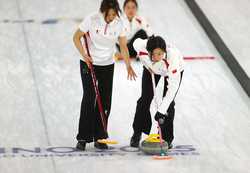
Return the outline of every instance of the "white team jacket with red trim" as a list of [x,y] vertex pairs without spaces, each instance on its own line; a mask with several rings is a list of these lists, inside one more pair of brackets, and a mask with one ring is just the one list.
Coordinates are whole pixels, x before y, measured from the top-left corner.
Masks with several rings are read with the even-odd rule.
[[[113,56],[115,48],[115,43],[117,42],[119,37],[126,37],[125,28],[121,19],[117,17],[111,22],[110,23],[106,23],[104,19],[103,14],[99,12],[96,12],[89,15],[80,23],[79,28],[81,31],[88,34],[88,44],[91,55],[93,60],[93,64],[103,66],[113,64],[114,62]],[[82,57],[80,58],[84,61]]]
[[154,72],[153,73],[166,77],[167,75],[168,85],[168,90],[166,94],[158,108],[158,111],[163,114],[166,114],[168,108],[171,103],[174,99],[178,91],[179,85],[180,87],[181,77],[181,73],[184,69],[184,64],[183,57],[179,50],[172,46],[168,45],[167,45],[166,49],[167,53],[166,59],[160,61],[155,63],[151,61],[147,50],[146,49],[147,39],[144,40],[139,38],[137,39],[136,39],[133,45],[139,56],[140,60],[144,66],[148,69],[149,69]]
[[131,40],[136,33],[137,32],[142,29],[146,32],[148,36],[150,36],[154,33],[153,32],[150,26],[146,20],[146,19],[140,16],[136,16],[132,19],[131,23],[129,20],[125,14],[121,16],[121,18],[123,22],[123,24],[125,28],[126,35],[128,42]]

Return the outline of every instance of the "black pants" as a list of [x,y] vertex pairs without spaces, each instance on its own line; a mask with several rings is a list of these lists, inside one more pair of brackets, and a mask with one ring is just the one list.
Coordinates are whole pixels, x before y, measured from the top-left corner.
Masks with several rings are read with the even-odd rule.
[[[127,45],[129,52],[130,57],[135,57],[137,56],[137,52],[135,50],[133,46],[134,41],[138,38],[145,39],[149,38],[148,37],[147,33],[143,30],[142,29],[137,32],[135,34],[132,38],[127,44]],[[120,48],[118,44],[117,47],[120,52]]]
[[[106,138],[108,137],[103,127],[99,111],[94,88],[90,71],[88,68],[86,63],[80,60],[80,68],[83,90],[83,95],[81,105],[79,124],[79,127],[78,131],[77,140],[85,140],[88,142],[97,141],[95,140]],[[102,105],[103,105],[103,109],[107,115],[106,119],[108,123],[108,117],[110,113],[112,97],[113,74],[114,70],[114,64],[110,65],[104,66],[94,66],[94,70],[96,75],[98,86],[100,92]]]
[[[146,134],[150,134],[152,123],[150,109],[150,105],[152,101],[153,97],[153,90],[151,74],[144,66],[143,70],[142,83],[142,91],[141,96],[138,100],[137,103],[136,111],[133,124],[133,128],[135,133],[139,133],[143,132]],[[175,103],[173,99],[167,111],[168,115],[164,122],[165,123],[161,125],[162,135],[163,139],[169,143],[171,143],[174,138],[173,129],[173,124],[175,113]],[[165,77],[164,82],[164,87],[163,96],[165,96],[167,91],[167,86],[168,84],[167,77]],[[156,85],[157,85],[161,77],[160,75],[155,75],[155,81]]]

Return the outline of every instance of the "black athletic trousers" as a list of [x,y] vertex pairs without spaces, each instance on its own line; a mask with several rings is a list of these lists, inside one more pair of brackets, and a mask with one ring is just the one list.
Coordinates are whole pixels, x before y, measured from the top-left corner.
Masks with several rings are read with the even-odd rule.
[[[86,140],[86,142],[91,142],[96,141],[99,139],[107,138],[108,137],[104,130],[101,120],[97,102],[94,88],[90,71],[88,68],[86,63],[80,60],[80,68],[82,83],[83,91],[83,95],[81,105],[79,124],[77,140]],[[112,97],[113,74],[114,70],[114,64],[110,65],[104,66],[99,66],[93,65],[94,69],[97,80],[99,90],[101,97],[101,101],[103,106],[103,110],[104,110],[107,116],[107,120],[108,122],[108,117],[110,113]]]
[[[137,31],[130,41],[127,43],[127,45],[129,52],[130,57],[136,57],[137,55],[137,53],[134,48],[133,45],[134,42],[137,38],[146,39],[148,38],[147,34],[144,30],[140,29],[142,30]],[[117,47],[120,52],[120,48],[118,44],[117,43]]]
[[[133,128],[135,133],[139,133],[143,132],[146,134],[150,134],[152,123],[150,109],[150,105],[152,101],[153,97],[153,88],[152,84],[151,73],[144,67],[143,66],[142,86],[142,90],[141,97],[138,99],[137,104],[136,111],[133,124]],[[175,113],[175,104],[174,99],[167,110],[168,115],[165,120],[163,125],[161,125],[162,135],[163,139],[169,143],[171,143],[174,138],[173,131],[173,124]],[[168,83],[167,78],[166,76],[164,79],[164,87],[163,96],[165,96],[167,91],[167,87]],[[157,86],[161,76],[159,75],[155,75],[155,82]]]

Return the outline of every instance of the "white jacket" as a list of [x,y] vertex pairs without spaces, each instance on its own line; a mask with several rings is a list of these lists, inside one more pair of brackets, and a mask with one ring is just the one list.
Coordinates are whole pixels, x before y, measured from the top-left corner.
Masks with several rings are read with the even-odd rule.
[[88,15],[79,26],[79,28],[82,32],[87,33],[88,37],[88,44],[91,56],[93,60],[93,64],[96,65],[109,65],[114,63],[113,56],[115,48],[115,44],[117,41],[119,37],[125,37],[125,29],[123,23],[120,18],[116,17],[110,24],[106,23],[102,14],[102,13],[99,12]]
[[145,18],[139,16],[135,16],[132,20],[131,22],[130,22],[125,14],[121,17],[121,18],[123,22],[125,29],[126,35],[128,42],[129,42],[136,33],[137,32],[142,29],[146,32],[148,36],[151,36],[153,34],[152,30],[150,26],[146,20]]
[[151,61],[147,50],[146,49],[147,39],[144,40],[139,38],[137,39],[136,39],[133,45],[134,48],[137,52],[142,63],[146,68],[151,70],[155,74],[167,77],[168,85],[168,90],[166,94],[158,108],[158,111],[163,114],[166,114],[168,108],[171,103],[174,99],[178,91],[179,85],[180,87],[181,77],[181,73],[184,69],[184,64],[183,57],[179,50],[169,45],[166,46],[167,55],[166,59],[160,61],[155,63]]

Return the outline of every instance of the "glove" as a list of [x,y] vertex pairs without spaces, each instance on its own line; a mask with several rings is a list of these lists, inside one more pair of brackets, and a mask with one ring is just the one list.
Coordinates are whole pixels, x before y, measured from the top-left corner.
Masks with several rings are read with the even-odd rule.
[[163,124],[165,120],[166,117],[167,116],[159,112],[157,112],[154,117],[155,120],[159,122],[159,124]]

